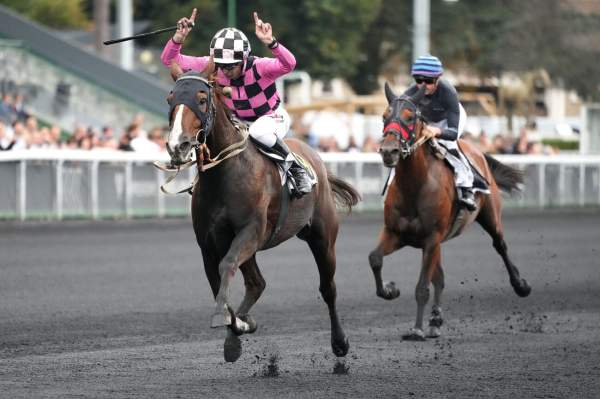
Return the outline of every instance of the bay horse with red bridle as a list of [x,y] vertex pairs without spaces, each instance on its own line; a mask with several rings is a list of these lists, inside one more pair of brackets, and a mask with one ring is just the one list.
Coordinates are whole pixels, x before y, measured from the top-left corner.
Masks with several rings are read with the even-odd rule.
[[[316,152],[303,142],[293,139],[285,140],[292,151],[301,157],[313,172],[317,181],[311,192],[298,199],[286,199],[278,167],[258,150],[247,138],[247,131],[234,124],[230,113],[222,101],[224,90],[206,78],[206,74],[191,72],[183,73],[175,63],[170,70],[176,83],[168,99],[170,107],[170,130],[168,144],[172,167],[188,164],[195,149],[198,175],[192,191],[192,212],[193,228],[202,254],[205,272],[216,301],[211,327],[228,326],[224,347],[224,360],[232,362],[238,360],[242,350],[239,335],[254,332],[258,326],[249,312],[267,286],[256,262],[256,252],[274,247],[294,236],[307,242],[317,264],[320,277],[319,290],[328,307],[331,324],[331,345],[334,354],[339,357],[347,354],[349,345],[336,311],[336,286],[334,280],[336,265],[335,245],[339,224],[336,203],[350,210],[360,199],[358,192],[350,185],[329,172]],[[234,311],[229,298],[230,285],[238,267],[242,273],[246,292],[239,307]],[[280,219],[282,212],[287,216]]]
[[444,286],[444,274],[441,263],[441,244],[463,232],[473,221],[477,221],[492,238],[494,247],[503,259],[513,288],[517,295],[525,298],[532,291],[508,256],[501,218],[501,199],[500,190],[510,193],[517,191],[523,180],[522,173],[481,152],[468,142],[459,140],[460,147],[477,171],[488,182],[490,194],[476,193],[477,210],[471,212],[459,206],[454,180],[454,172],[433,152],[433,146],[425,145],[426,139],[421,133],[426,123],[420,113],[418,105],[424,94],[424,90],[419,91],[412,97],[395,95],[386,82],[385,89],[388,106],[384,113],[384,131],[380,152],[385,166],[396,169],[387,193],[384,208],[384,226],[380,233],[377,247],[369,254],[369,260],[375,279],[377,296],[389,300],[399,297],[399,291],[393,282],[382,282],[383,257],[408,245],[422,250],[422,265],[415,291],[417,310],[415,325],[402,338],[408,340],[425,340],[423,329],[424,310],[430,296],[429,287],[433,282],[434,294],[428,337],[439,337],[442,323],[441,297]]

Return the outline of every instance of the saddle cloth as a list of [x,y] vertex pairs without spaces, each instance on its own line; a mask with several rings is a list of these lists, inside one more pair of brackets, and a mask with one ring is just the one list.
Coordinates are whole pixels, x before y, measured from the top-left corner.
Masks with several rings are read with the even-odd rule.
[[[444,160],[446,165],[455,173],[456,166],[459,165],[462,167],[462,163],[458,156],[454,154],[454,150],[450,150],[435,140],[430,140],[429,143],[436,154],[439,158]],[[465,153],[464,155],[468,162],[473,174],[473,192],[480,192],[484,194],[490,194],[489,184],[475,165]],[[395,175],[395,168],[391,168],[386,187],[384,188],[384,192],[390,186]]]
[[[284,166],[279,155],[268,151],[265,147],[257,146],[258,150],[262,153],[269,158],[273,159],[277,166],[280,175],[281,185],[285,185],[287,181],[290,185],[292,183],[288,181],[288,177],[285,170],[284,171]],[[297,163],[303,167],[306,171],[310,182],[313,187],[317,182],[317,176],[315,171],[311,164],[298,154],[291,152]]]

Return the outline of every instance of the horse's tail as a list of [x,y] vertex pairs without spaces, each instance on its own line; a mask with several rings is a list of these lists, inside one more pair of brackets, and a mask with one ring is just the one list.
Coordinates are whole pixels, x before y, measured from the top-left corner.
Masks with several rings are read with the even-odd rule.
[[327,178],[330,184],[332,190],[335,195],[335,199],[337,204],[342,207],[347,208],[348,212],[351,212],[353,206],[357,204],[361,199],[361,197],[357,190],[348,183],[334,175],[333,173],[328,170],[327,173]]
[[521,186],[524,181],[524,175],[522,170],[504,164],[488,154],[484,154],[486,160],[490,168],[492,174],[499,188],[503,191],[511,195],[521,191]]

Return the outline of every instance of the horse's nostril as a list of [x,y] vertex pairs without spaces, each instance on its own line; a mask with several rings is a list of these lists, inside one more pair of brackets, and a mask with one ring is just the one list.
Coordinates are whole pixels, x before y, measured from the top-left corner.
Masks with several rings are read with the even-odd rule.
[[179,147],[180,152],[186,152],[190,147],[190,143],[188,142],[184,142],[180,144]]
[[399,153],[399,149],[394,149],[390,152],[393,154],[395,154]]

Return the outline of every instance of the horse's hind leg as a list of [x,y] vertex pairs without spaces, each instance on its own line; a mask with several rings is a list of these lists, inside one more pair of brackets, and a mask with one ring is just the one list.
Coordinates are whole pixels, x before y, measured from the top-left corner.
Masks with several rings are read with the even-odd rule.
[[260,271],[256,262],[256,255],[254,255],[246,262],[239,267],[243,275],[245,287],[245,295],[237,311],[238,317],[249,325],[250,329],[248,333],[256,332],[257,324],[249,313],[250,310],[257,301],[266,287],[266,283]]
[[441,303],[441,295],[445,285],[444,280],[444,273],[440,263],[439,263],[434,272],[432,281],[434,288],[434,302],[432,308],[431,316],[429,320],[429,332],[427,336],[429,338],[436,338],[441,335],[440,328],[443,323]]
[[383,257],[399,249],[403,246],[399,240],[398,236],[384,227],[380,233],[378,245],[369,255],[369,261],[373,274],[375,280],[377,296],[389,300],[396,298],[400,295],[400,292],[393,281],[387,282],[383,282],[382,277]]
[[500,214],[500,198],[497,191],[493,191],[478,215],[477,221],[492,238],[494,247],[503,260],[510,277],[510,282],[516,294],[522,297],[528,296],[531,292],[531,288],[528,284],[525,279],[521,278],[517,268],[510,259],[507,252],[507,246],[503,234],[503,229]]
[[[331,324],[331,343],[333,352],[336,356],[341,357],[346,355],[349,348],[349,344],[339,320],[336,308],[336,301],[337,293],[334,278],[336,267],[335,242],[338,229],[338,224],[336,220],[335,210],[332,210],[332,214],[327,217],[315,218],[307,235],[303,235],[300,237],[306,240],[312,252],[318,267],[320,278],[320,284],[319,289],[324,300],[328,306]],[[329,221],[327,224],[325,220]]]
[[220,285],[217,294],[215,298],[216,302],[215,312],[212,317],[211,323],[211,327],[229,326],[239,321],[231,317],[231,308],[229,304],[229,288],[232,280],[238,267],[252,257],[256,252],[258,248],[257,237],[257,227],[254,223],[244,227],[234,238],[225,256],[221,260],[219,264]]
[[234,362],[239,359],[242,353],[242,344],[239,335],[246,333],[251,333],[255,332],[257,328],[257,324],[248,312],[258,299],[264,290],[266,285],[265,281],[260,272],[256,263],[256,257],[255,255],[239,267],[244,277],[245,290],[245,294],[236,314],[231,313],[232,318],[235,318],[227,330],[227,333],[224,344],[224,357],[227,362]]

